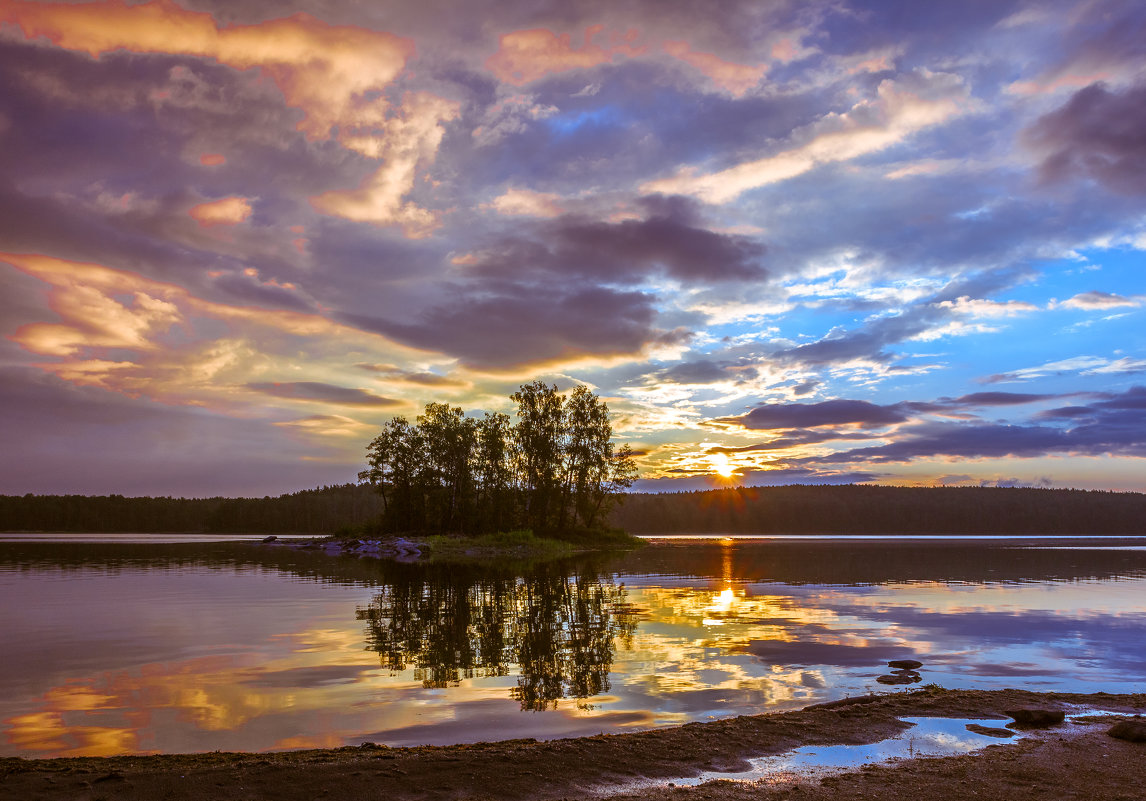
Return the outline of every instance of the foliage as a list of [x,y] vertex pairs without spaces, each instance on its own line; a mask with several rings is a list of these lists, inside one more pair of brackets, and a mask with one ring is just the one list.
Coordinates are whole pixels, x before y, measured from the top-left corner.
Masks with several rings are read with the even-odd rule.
[[868,485],[819,486],[791,486],[729,489],[655,495],[629,494],[625,505],[614,513],[610,522],[634,533],[807,534],[1100,535],[1146,535],[1146,494],[1058,489],[972,487],[892,487]]
[[390,531],[480,534],[521,527],[545,534],[600,527],[622,492],[631,485],[637,471],[630,447],[614,448],[607,404],[585,387],[577,386],[568,397],[537,380],[510,396],[518,404],[516,424],[505,414],[488,413],[481,419],[465,416],[461,408],[430,402],[412,425],[401,415],[389,421],[367,447],[367,467],[358,478],[376,488],[384,501],[383,528]]
[[[1146,495],[1141,493],[1021,488],[916,488],[848,485],[745,488],[669,494],[625,494],[625,503],[597,516],[592,529],[569,523],[560,538],[601,545],[610,525],[641,534],[689,533],[798,534],[802,533],[879,534],[1146,535]],[[385,533],[379,521],[385,509],[377,484],[347,484],[259,498],[197,498],[54,495],[0,496],[0,530],[60,532],[188,532],[328,534],[339,530],[356,537],[376,537]],[[477,469],[475,512],[483,532],[503,531],[522,526],[512,520],[520,510],[520,496],[508,456],[489,456],[490,470]],[[510,447],[509,436],[492,436],[493,447]],[[501,431],[509,430],[508,418],[502,414]],[[613,459],[618,462],[625,449],[618,448]]]

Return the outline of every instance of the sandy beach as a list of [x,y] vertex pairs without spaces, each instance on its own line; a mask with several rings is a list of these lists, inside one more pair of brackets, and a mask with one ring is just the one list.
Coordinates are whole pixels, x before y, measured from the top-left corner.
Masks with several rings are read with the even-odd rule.
[[1004,711],[1018,708],[1087,709],[1132,713],[1146,709],[1146,694],[1121,695],[927,689],[848,699],[786,713],[755,715],[642,732],[548,741],[516,740],[441,747],[390,748],[372,743],[335,749],[252,754],[222,753],[29,760],[14,758],[0,759],[0,799],[22,799],[287,799],[551,799],[605,796],[636,799],[879,799],[1056,798],[1141,799],[1146,780],[1146,744],[1115,739],[1106,734],[1115,718],[1098,716],[1060,724],[962,756],[904,759],[832,775],[786,775],[753,782],[718,780],[691,787],[677,787],[673,781],[707,772],[745,770],[747,758],[784,752],[800,746],[873,743],[908,729],[901,717],[997,718],[999,727],[1010,722]]

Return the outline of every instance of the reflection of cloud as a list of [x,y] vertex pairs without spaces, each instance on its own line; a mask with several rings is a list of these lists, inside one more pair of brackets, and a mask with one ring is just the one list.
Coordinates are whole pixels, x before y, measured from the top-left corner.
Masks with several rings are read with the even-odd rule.
[[829,665],[844,667],[861,667],[876,669],[882,668],[887,660],[911,656],[915,650],[897,641],[874,639],[861,645],[839,644],[814,641],[799,641],[753,640],[743,647],[743,651],[756,657],[768,664],[788,666]]

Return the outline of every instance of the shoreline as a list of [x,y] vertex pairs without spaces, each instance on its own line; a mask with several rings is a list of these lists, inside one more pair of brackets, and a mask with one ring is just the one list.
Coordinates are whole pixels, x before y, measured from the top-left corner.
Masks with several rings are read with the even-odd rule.
[[[359,799],[552,799],[600,794],[612,787],[618,798],[662,799],[739,798],[902,798],[906,790],[927,798],[967,798],[990,791],[1010,798],[1072,798],[1063,788],[1078,788],[1078,798],[1134,799],[1146,780],[1146,744],[1118,741],[1104,734],[1110,724],[1082,728],[1068,722],[1029,737],[962,756],[909,759],[821,777],[799,775],[781,785],[717,780],[691,788],[668,786],[674,779],[746,769],[748,758],[781,753],[800,746],[859,745],[886,739],[907,729],[906,716],[1009,719],[1005,710],[1028,707],[1062,708],[1079,706],[1132,714],[1146,710],[1146,694],[1039,693],[1022,690],[949,690],[926,686],[916,690],[839,700],[788,712],[753,715],[629,733],[543,741],[527,739],[455,745],[394,748],[372,744],[329,749],[254,753],[229,752],[42,759],[0,758],[0,799],[100,797],[111,799],[319,798],[326,794]],[[634,790],[632,781],[662,782]]]

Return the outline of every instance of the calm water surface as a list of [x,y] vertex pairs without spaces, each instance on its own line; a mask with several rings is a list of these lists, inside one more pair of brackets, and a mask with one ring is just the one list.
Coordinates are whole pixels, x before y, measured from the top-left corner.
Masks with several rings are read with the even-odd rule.
[[1125,692],[1146,690],[1146,551],[1141,540],[1044,540],[671,540],[620,557],[583,559],[527,570],[395,565],[240,542],[0,542],[0,754],[36,757],[88,754],[283,749],[378,742],[392,745],[439,744],[516,737],[546,738],[631,730],[739,714],[787,709],[877,689],[887,660],[912,656],[924,660],[923,681],[958,687]]

